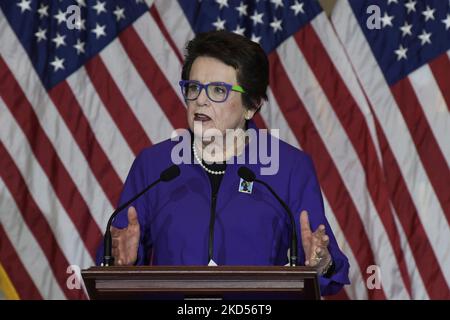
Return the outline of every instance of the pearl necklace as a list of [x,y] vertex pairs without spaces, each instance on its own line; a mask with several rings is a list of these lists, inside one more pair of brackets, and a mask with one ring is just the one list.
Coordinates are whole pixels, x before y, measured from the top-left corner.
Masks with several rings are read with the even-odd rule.
[[195,158],[202,168],[207,172],[214,175],[221,175],[225,174],[225,170],[221,171],[216,171],[208,169],[203,163],[201,159],[200,159],[198,155],[195,147],[193,143],[192,147],[194,155]]

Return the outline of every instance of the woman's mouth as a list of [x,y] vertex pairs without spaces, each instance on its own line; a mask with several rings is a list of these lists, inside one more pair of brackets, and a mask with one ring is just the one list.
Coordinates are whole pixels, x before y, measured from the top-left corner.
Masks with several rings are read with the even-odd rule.
[[203,122],[210,121],[211,119],[210,117],[202,113],[195,113],[194,116],[194,121],[199,121]]

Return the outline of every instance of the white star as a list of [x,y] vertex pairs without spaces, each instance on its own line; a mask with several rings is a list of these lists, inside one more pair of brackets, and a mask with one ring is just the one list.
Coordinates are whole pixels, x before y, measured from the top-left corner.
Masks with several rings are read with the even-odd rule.
[[249,5],[243,5],[245,4],[241,1],[240,5],[238,5],[240,6],[235,8],[239,13],[239,17],[243,16],[241,15],[247,16],[247,6]]
[[113,12],[116,16],[116,20],[119,21],[122,19],[125,19],[124,10],[124,8],[120,8],[119,6],[116,6],[116,10]]
[[58,20],[58,25],[65,21],[66,21],[66,18],[65,14],[67,13],[61,11],[61,10],[58,9],[58,14],[54,15],[54,18]]
[[431,43],[431,39],[430,41],[431,33],[427,33],[424,29],[422,33],[423,34],[421,34],[417,37],[421,40],[421,44],[422,46],[426,43],[432,44]]
[[77,51],[77,54],[83,53],[84,55],[85,51],[84,46],[85,46],[85,42],[83,42],[79,39],[77,39],[77,43],[73,46]]
[[39,9],[36,11],[39,13],[39,17],[42,18],[45,16],[48,16],[48,5],[44,5],[42,2],[41,5]]
[[56,48],[58,48],[62,45],[66,45],[65,40],[64,40],[66,36],[66,35],[61,36],[59,33],[56,33],[56,37],[52,39],[53,43],[54,41],[56,45]]
[[450,29],[450,14],[447,14],[447,15],[446,19],[443,19],[442,21],[445,25],[446,26],[446,30]]
[[290,6],[290,7],[294,12],[296,17],[299,12],[300,12],[304,14],[305,13],[303,8],[304,4],[305,3],[298,3],[298,1],[296,0],[294,5]]
[[37,36],[37,40],[38,44],[41,40],[47,40],[46,35],[47,34],[45,34],[47,30],[45,29],[41,29],[39,26],[38,32],[35,33],[36,38]]
[[106,4],[106,2],[97,1],[96,5],[92,7],[96,12],[98,16],[101,12],[106,12],[105,6]]
[[434,17],[434,13],[435,9],[431,9],[428,5],[426,10],[421,13],[425,16],[425,21],[428,21],[429,19],[433,20],[435,19]]
[[398,5],[398,0],[388,0],[388,5],[392,3],[397,3]]
[[76,1],[80,6],[85,7],[86,5],[85,0],[76,0]]
[[252,34],[251,41],[258,43],[260,42],[261,37],[258,37],[254,34]]
[[415,7],[416,3],[416,1],[410,0],[409,2],[405,3],[405,7],[407,8],[407,12],[408,14],[412,11],[416,11]]
[[86,30],[85,24],[86,20],[84,19],[77,19],[75,23],[76,28],[79,30]]
[[405,21],[404,25],[401,27],[400,28],[401,32],[402,30],[402,35],[403,37],[407,35],[412,35],[411,28],[412,28],[412,24],[409,24]]
[[225,28],[225,26],[226,20],[221,20],[220,17],[217,17],[217,19],[213,24],[212,22],[213,26],[217,29],[215,30],[224,30]]
[[243,36],[245,32],[245,28],[242,28],[238,25],[237,25],[235,30],[232,31],[235,33]]
[[228,0],[216,0],[216,3],[219,4],[219,9],[221,9],[225,6],[226,7],[228,7]]
[[55,72],[59,69],[63,69],[64,71],[64,67],[63,64],[65,59],[60,59],[56,56],[55,55],[55,60],[50,63],[54,68],[54,72]]
[[276,33],[278,31],[282,31],[282,27],[281,26],[282,20],[278,20],[275,16],[274,19],[270,24],[270,25],[273,29],[273,32]]
[[407,57],[406,54],[408,50],[409,49],[405,48],[401,45],[400,45],[399,49],[395,50],[395,54],[397,55],[397,61],[398,61],[404,58],[406,61]]
[[99,39],[101,35],[102,36],[106,36],[105,29],[105,25],[102,26],[97,23],[96,22],[96,26],[95,29],[91,30],[96,35],[96,39]]
[[271,2],[275,5],[275,9],[278,9],[279,6],[283,7],[284,6],[283,1],[284,0],[270,0],[270,2]]
[[386,11],[381,19],[380,19],[383,25],[383,28],[387,26],[388,25],[392,27],[393,25],[392,26],[392,21],[394,17],[395,16],[389,16]]
[[255,10],[253,15],[249,17],[253,21],[253,25],[255,26],[259,23],[263,24],[263,22],[262,18],[264,14],[265,13],[259,13]]
[[19,6],[21,10],[21,14],[22,13],[27,10],[31,11],[31,7],[30,6],[31,0],[21,0],[21,2],[16,5]]

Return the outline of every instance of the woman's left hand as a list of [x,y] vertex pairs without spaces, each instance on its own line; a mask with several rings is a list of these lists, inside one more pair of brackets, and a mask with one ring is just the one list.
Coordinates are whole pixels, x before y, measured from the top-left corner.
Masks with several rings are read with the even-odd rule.
[[308,266],[315,267],[317,271],[320,275],[324,273],[328,268],[332,262],[332,258],[327,247],[329,243],[329,238],[325,232],[325,227],[322,223],[313,233],[311,230],[307,211],[303,210],[300,215],[300,223],[302,242],[303,247],[305,254],[305,265]]

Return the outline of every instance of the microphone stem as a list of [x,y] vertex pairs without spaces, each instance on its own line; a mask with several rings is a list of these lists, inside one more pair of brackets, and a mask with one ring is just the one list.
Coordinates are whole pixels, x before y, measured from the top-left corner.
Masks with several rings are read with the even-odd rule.
[[290,209],[285,203],[275,192],[271,187],[270,185],[265,182],[261,180],[256,179],[253,181],[263,184],[274,196],[288,213],[290,219],[291,229],[291,234],[290,257],[290,265],[292,266],[296,266],[297,264],[298,255],[297,240],[297,235],[295,221],[294,217]]
[[103,266],[109,266],[114,264],[114,259],[112,255],[111,250],[112,241],[110,229],[112,223],[114,219],[117,215],[119,213],[152,187],[161,181],[161,179],[159,179],[154,182],[145,188],[139,193],[116,209],[111,215],[108,221],[106,230],[104,238],[104,251]]

